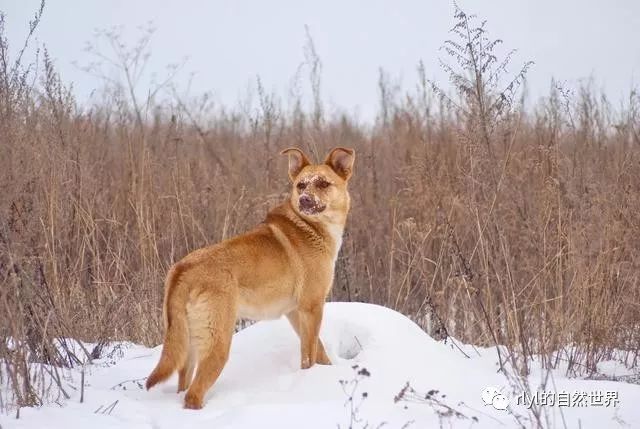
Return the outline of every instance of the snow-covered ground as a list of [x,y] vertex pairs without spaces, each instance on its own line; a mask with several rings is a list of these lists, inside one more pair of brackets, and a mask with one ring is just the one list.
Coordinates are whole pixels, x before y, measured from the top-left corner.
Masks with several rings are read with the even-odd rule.
[[[367,304],[347,303],[328,303],[326,307],[321,335],[334,365],[301,370],[299,366],[299,341],[285,319],[257,323],[235,335],[229,361],[218,381],[209,392],[203,410],[195,411],[182,409],[183,394],[176,394],[176,377],[148,392],[142,388],[145,379],[158,360],[161,348],[150,349],[125,343],[118,358],[104,358],[87,368],[83,403],[79,403],[80,391],[69,389],[73,396],[61,405],[51,404],[38,408],[22,409],[20,419],[5,415],[0,416],[1,428],[183,428],[365,428],[418,428],[447,427],[459,428],[510,428],[530,425],[528,408],[515,402],[519,389],[498,371],[496,350],[462,346],[464,353],[450,343],[436,342],[404,316],[386,308]],[[541,406],[546,427],[590,428],[640,427],[640,385],[601,380],[567,379],[559,371],[551,374],[544,389],[558,401],[570,401],[567,406]],[[539,386],[543,373],[535,368],[527,379],[534,390]],[[408,388],[397,402],[397,396],[408,381],[415,392]],[[79,370],[72,374],[77,387],[80,379]],[[611,364],[606,371],[620,371],[620,366]]]

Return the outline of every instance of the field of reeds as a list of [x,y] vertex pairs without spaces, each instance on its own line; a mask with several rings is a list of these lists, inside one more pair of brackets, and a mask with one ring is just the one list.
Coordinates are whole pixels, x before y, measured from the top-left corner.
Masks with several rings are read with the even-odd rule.
[[[531,63],[507,72],[508,56],[493,56],[500,43],[492,39],[482,24],[458,10],[441,53],[450,82],[430,82],[420,64],[414,88],[398,91],[381,72],[379,114],[373,123],[362,123],[345,114],[329,111],[322,102],[320,61],[309,39],[309,84],[312,101],[285,102],[264,90],[259,81],[252,106],[215,106],[206,96],[184,99],[167,84],[140,100],[129,79],[145,56],[135,54],[144,44],[110,54],[122,67],[122,82],[95,81],[104,90],[102,98],[88,105],[75,102],[73,90],[64,85],[46,51],[39,51],[37,59],[9,56],[9,42],[0,18],[0,363],[0,382],[10,387],[0,399],[0,407],[36,405],[56,387],[42,381],[59,378],[43,362],[62,368],[85,362],[107,351],[109,341],[126,340],[153,346],[162,338],[161,303],[164,276],[169,266],[189,251],[246,231],[289,192],[285,158],[277,154],[281,149],[297,145],[319,160],[334,146],[354,147],[358,157],[351,185],[352,207],[330,300],[374,302],[405,313],[435,338],[481,345],[505,344],[505,357],[526,373],[528,357],[539,353],[550,368],[564,361],[572,373],[588,374],[616,348],[629,365],[637,365],[640,348],[640,93],[631,87],[624,103],[612,102],[587,82],[575,89],[551,82],[548,96],[526,101],[521,88]],[[80,352],[73,339],[97,344]]]

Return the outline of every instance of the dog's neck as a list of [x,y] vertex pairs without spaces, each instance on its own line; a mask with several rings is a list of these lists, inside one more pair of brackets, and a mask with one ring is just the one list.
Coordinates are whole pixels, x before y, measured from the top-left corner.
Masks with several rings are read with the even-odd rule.
[[306,217],[301,216],[294,208],[290,200],[287,201],[270,211],[267,216],[267,221],[274,216],[280,216],[285,218],[292,223],[295,227],[304,231],[309,237],[309,243],[316,247],[330,250],[333,259],[336,259],[342,244],[342,237],[346,221],[346,216],[336,222],[328,223],[330,222],[314,221]]

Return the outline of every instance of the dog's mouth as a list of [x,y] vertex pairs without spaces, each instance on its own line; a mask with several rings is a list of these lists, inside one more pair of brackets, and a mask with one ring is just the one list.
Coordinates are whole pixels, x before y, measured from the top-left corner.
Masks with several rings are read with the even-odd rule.
[[322,204],[320,201],[315,198],[310,197],[306,195],[300,196],[299,202],[299,208],[300,212],[306,215],[315,215],[322,212],[326,209],[326,205]]
[[300,211],[304,214],[307,215],[313,215],[318,214],[324,211],[326,207],[327,206],[315,206],[317,207],[312,207],[306,208],[300,207]]

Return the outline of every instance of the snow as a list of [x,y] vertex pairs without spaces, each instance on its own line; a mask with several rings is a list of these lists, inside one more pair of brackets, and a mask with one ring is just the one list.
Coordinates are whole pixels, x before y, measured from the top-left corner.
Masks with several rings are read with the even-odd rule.
[[[349,428],[378,427],[383,423],[385,428],[429,428],[434,427],[473,428],[520,427],[516,417],[529,427],[529,414],[525,406],[515,404],[518,387],[498,371],[496,348],[478,349],[471,346],[460,346],[464,353],[450,343],[436,342],[403,315],[380,306],[357,303],[327,303],[321,335],[334,366],[317,365],[307,370],[300,370],[299,342],[285,318],[257,323],[234,335],[230,358],[219,379],[207,395],[204,409],[197,411],[182,409],[183,393],[176,394],[177,376],[147,392],[142,387],[144,380],[159,359],[161,347],[150,349],[131,344],[121,344],[122,355],[97,361],[86,369],[84,403],[79,403],[80,391],[69,389],[72,397],[61,405],[50,404],[37,408],[23,408],[17,421],[12,415],[0,415],[2,429],[21,428],[170,428]],[[551,406],[542,407],[547,427],[640,427],[640,386],[623,382],[567,378],[554,371],[545,390],[575,392],[616,391],[619,399],[618,406],[557,407]],[[489,387],[495,388],[489,399],[499,391],[511,400],[506,411],[483,403],[483,390]],[[425,394],[433,389],[430,400],[425,401],[415,396],[396,402],[395,398],[408,381],[415,390]],[[544,373],[534,366],[527,380],[534,389],[539,385]],[[73,370],[73,381],[79,386],[80,372],[79,368]],[[614,362],[606,362],[607,371],[619,371]],[[371,376],[358,375],[364,367]],[[354,392],[350,403],[346,392]],[[352,425],[352,406],[356,409]]]

